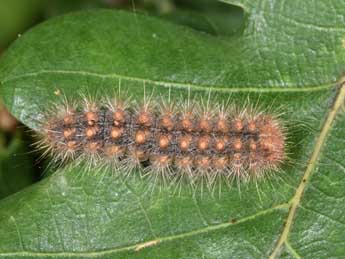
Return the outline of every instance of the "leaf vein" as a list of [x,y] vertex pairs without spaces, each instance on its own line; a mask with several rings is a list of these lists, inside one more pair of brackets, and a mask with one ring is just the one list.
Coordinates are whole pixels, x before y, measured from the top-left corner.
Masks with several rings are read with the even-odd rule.
[[145,244],[154,242],[155,244],[172,241],[180,239],[194,236],[209,232],[227,228],[231,226],[241,224],[259,217],[277,210],[287,209],[290,205],[286,203],[283,203],[270,208],[265,210],[260,211],[252,215],[243,218],[238,220],[234,223],[230,222],[220,223],[222,224],[213,225],[198,229],[188,232],[163,237],[141,243],[133,244],[128,246],[113,248],[105,250],[91,251],[69,252],[48,252],[26,251],[0,252],[0,257],[13,257],[17,258],[21,256],[26,257],[32,257],[36,258],[43,257],[70,257],[91,258],[128,251],[135,251],[139,247],[146,247]]
[[38,76],[42,74],[53,74],[76,75],[89,76],[98,77],[102,79],[109,78],[115,78],[119,80],[136,81],[134,82],[148,83],[150,84],[168,88],[189,88],[193,90],[202,90],[204,91],[210,89],[210,88],[215,91],[226,92],[306,92],[317,91],[332,88],[337,83],[333,82],[317,85],[313,85],[301,87],[295,86],[284,86],[280,85],[274,86],[270,86],[234,87],[228,87],[217,85],[214,86],[210,85],[202,85],[187,83],[170,82],[166,81],[160,81],[135,77],[120,75],[115,73],[111,74],[102,74],[93,72],[74,70],[41,70],[41,71],[29,73],[24,74],[7,78],[2,81],[1,84],[5,84],[7,82],[27,77],[34,77]]
[[341,79],[342,84],[335,98],[332,106],[326,118],[318,138],[316,141],[315,147],[308,164],[304,174],[298,187],[293,197],[290,201],[290,210],[284,227],[280,237],[269,258],[272,259],[276,258],[280,252],[282,246],[288,239],[290,232],[296,213],[297,209],[300,205],[301,200],[305,189],[309,181],[313,171],[319,159],[321,152],[323,146],[326,141],[328,134],[336,117],[338,113],[341,109],[345,100],[345,79]]

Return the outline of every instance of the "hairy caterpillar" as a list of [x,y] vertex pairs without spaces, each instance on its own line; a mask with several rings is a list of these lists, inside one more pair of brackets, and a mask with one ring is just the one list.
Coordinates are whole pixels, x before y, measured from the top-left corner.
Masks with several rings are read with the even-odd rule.
[[219,176],[231,180],[235,179],[245,181],[253,178],[257,179],[272,171],[278,170],[286,158],[285,144],[286,140],[286,134],[279,117],[269,113],[260,112],[253,108],[247,107],[242,109],[229,105],[224,104],[212,106],[203,104],[202,100],[194,101],[182,101],[176,104],[151,99],[140,104],[125,98],[115,97],[97,101],[86,98],[80,101],[55,106],[49,116],[48,120],[42,124],[41,133],[42,137],[39,143],[39,147],[45,150],[45,154],[50,153],[55,161],[65,162],[73,160],[86,161],[89,168],[102,164],[106,164],[113,168],[128,172],[137,167],[141,168],[148,174],[159,174],[166,178],[174,179],[186,176],[190,181],[194,182],[203,177],[213,181]]

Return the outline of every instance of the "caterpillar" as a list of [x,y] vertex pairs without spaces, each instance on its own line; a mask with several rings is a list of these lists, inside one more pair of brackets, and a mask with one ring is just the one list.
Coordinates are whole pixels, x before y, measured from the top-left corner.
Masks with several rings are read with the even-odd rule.
[[194,182],[203,177],[213,180],[219,176],[232,180],[236,179],[243,181],[262,178],[269,172],[278,170],[286,158],[286,132],[278,116],[271,113],[260,112],[253,108],[248,107],[240,109],[234,106],[225,104],[211,106],[202,104],[202,100],[192,101],[181,101],[176,104],[168,103],[161,100],[153,100],[145,101],[141,104],[127,98],[114,97],[96,101],[86,98],[81,101],[56,105],[42,126],[40,131],[41,139],[37,145],[44,150],[44,155],[49,154],[57,161],[64,163],[68,161],[87,161],[89,169],[100,164],[106,164],[118,171],[130,171],[134,168],[140,168],[148,174],[159,174],[167,178],[187,177],[190,181]]

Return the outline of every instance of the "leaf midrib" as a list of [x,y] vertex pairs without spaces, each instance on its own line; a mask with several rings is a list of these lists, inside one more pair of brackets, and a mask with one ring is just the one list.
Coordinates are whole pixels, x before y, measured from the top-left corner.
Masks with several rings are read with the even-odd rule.
[[243,87],[233,86],[235,87],[216,85],[201,85],[189,83],[185,83],[162,81],[155,80],[129,76],[121,75],[115,73],[109,74],[104,74],[93,72],[78,70],[42,70],[35,72],[27,73],[20,75],[9,77],[1,81],[3,85],[8,82],[27,77],[27,78],[34,77],[38,76],[42,74],[51,74],[74,75],[89,76],[98,77],[102,79],[109,78],[114,78],[120,80],[124,80],[145,83],[171,88],[178,88],[196,90],[204,90],[212,89],[213,91],[226,92],[230,93],[231,92],[307,92],[318,91],[331,88],[337,83],[335,82],[331,82],[318,85],[313,85],[300,87],[296,86],[284,86],[280,85],[272,86],[261,86]]

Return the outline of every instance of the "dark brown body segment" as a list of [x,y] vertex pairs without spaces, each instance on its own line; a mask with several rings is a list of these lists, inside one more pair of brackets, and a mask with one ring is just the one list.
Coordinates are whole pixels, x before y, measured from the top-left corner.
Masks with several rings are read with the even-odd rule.
[[130,158],[136,161],[142,162],[146,161],[155,166],[161,168],[167,167],[192,170],[221,170],[244,171],[260,171],[278,167],[285,157],[284,149],[285,145],[283,132],[279,124],[272,116],[266,115],[254,116],[250,119],[245,119],[238,117],[227,119],[215,117],[211,118],[197,118],[191,115],[173,114],[161,114],[148,111],[136,112],[121,109],[111,110],[103,108],[93,112],[76,112],[57,119],[50,123],[48,127],[48,142],[56,152],[69,152],[76,158],[84,154],[96,155],[103,159],[117,158],[121,161]]

